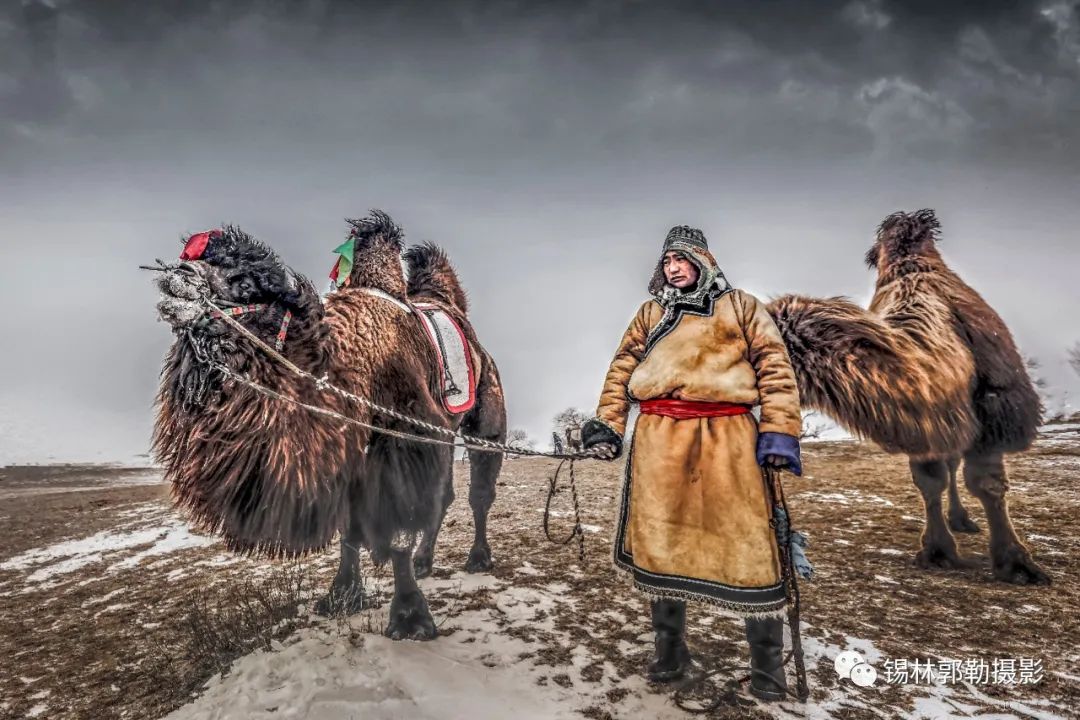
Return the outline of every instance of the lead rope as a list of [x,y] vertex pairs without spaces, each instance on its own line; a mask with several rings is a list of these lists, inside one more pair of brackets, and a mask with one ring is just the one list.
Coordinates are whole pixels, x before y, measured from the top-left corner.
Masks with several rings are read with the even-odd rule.
[[[775,515],[770,520],[770,525],[776,533],[781,557],[781,578],[787,599],[787,611],[792,647],[780,665],[781,669],[794,660],[796,675],[796,691],[779,687],[768,671],[726,663],[716,666],[712,670],[694,675],[679,685],[672,694],[673,701],[677,707],[691,714],[707,714],[726,704],[753,706],[753,702],[738,695],[739,686],[756,674],[764,677],[775,686],[774,690],[805,703],[809,697],[809,693],[800,633],[800,598],[793,556],[790,547],[790,518],[778,469],[766,466],[762,471],[771,508],[782,508],[787,526],[780,527]],[[718,688],[708,680],[721,675],[730,675]],[[693,693],[706,694],[704,704],[696,704],[701,698]],[[711,692],[706,693],[704,689],[709,684]],[[746,671],[742,676],[735,676],[740,671]]]
[[[409,416],[334,386],[325,376],[318,378],[300,368],[282,355],[280,347],[272,348],[234,318],[235,314],[220,307],[205,294],[201,299],[211,317],[225,321],[249,340],[269,357],[298,376],[312,381],[318,390],[331,392],[383,414],[413,425],[452,438],[446,440],[374,425],[328,409],[309,404],[283,394],[254,381],[213,358],[189,331],[188,336],[198,359],[228,378],[272,399],[302,408],[309,412],[386,435],[415,442],[486,452],[495,452],[524,456],[553,458],[561,461],[550,481],[543,519],[543,529],[548,541],[565,546],[577,537],[579,560],[584,564],[585,557],[584,536],[577,490],[574,464],[575,460],[596,457],[590,452],[566,453],[548,453],[527,448],[519,448],[491,440],[467,435]],[[557,483],[562,467],[569,462],[569,475],[574,517],[574,526],[566,540],[556,540],[550,533],[551,502],[558,489]],[[287,320],[291,319],[291,313],[287,313]],[[282,328],[287,329],[287,321]]]
[[[549,481],[549,487],[545,503],[543,523],[543,528],[546,538],[551,542],[558,545],[567,545],[577,538],[579,562],[584,566],[585,556],[584,534],[580,516],[580,510],[579,499],[576,487],[574,460],[570,458],[561,461]],[[553,538],[550,528],[551,504],[554,497],[559,492],[557,484],[563,465],[569,462],[569,476],[574,518],[574,526],[569,535],[562,539]]]

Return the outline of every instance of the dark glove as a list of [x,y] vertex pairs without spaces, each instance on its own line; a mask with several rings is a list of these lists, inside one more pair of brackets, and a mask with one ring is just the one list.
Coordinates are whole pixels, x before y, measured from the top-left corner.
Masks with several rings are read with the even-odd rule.
[[616,459],[621,454],[622,446],[622,438],[609,426],[597,417],[586,422],[582,427],[581,435],[583,449],[587,451],[594,450],[595,456],[601,459],[610,460]]

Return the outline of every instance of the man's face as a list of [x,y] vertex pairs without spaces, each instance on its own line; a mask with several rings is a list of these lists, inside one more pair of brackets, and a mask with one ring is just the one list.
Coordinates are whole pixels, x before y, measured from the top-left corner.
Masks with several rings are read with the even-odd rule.
[[663,263],[663,269],[667,283],[680,290],[694,286],[698,280],[699,272],[697,266],[682,253],[677,251],[670,251],[664,254]]

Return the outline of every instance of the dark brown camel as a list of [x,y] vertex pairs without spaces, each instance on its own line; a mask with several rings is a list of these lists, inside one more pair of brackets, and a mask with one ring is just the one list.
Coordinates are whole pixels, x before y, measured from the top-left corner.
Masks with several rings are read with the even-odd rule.
[[[444,252],[432,245],[413,247],[403,254],[409,278],[402,272],[403,233],[386,214],[375,211],[369,218],[349,221],[355,250],[347,285],[321,301],[310,282],[283,265],[273,251],[234,227],[212,233],[197,258],[162,276],[160,312],[178,334],[162,369],[154,443],[175,500],[203,527],[221,535],[235,551],[276,556],[299,556],[325,548],[341,533],[341,564],[321,610],[358,609],[364,602],[358,548],[368,548],[376,565],[392,561],[395,582],[387,634],[394,638],[430,639],[438,634],[416,578],[429,574],[438,531],[453,496],[451,447],[412,442],[312,414],[302,408],[269,398],[206,367],[199,357],[209,357],[286,396],[382,427],[437,436],[324,390],[282,368],[221,319],[205,316],[195,299],[204,291],[220,306],[257,306],[236,318],[265,342],[273,344],[287,311],[291,316],[281,354],[300,368],[358,396],[435,425],[496,441],[505,440],[506,424],[504,401],[497,368],[466,319],[466,297]],[[477,395],[475,406],[463,414],[449,414],[441,403],[442,368],[419,320],[407,303],[420,300],[440,305],[462,326],[476,359]],[[471,452],[470,502],[475,519],[475,539],[465,569],[480,572],[493,566],[485,527],[503,457],[499,453]]]
[[[945,264],[937,248],[940,226],[932,210],[891,214],[881,223],[866,262],[877,271],[876,293],[867,311],[842,298],[818,299],[789,295],[776,299],[768,307],[782,333],[797,374],[804,404],[831,416],[854,434],[877,442],[888,452],[908,454],[913,478],[922,495],[926,512],[926,523],[916,561],[922,567],[966,567],[951,531],[978,532],[961,502],[955,479],[962,458],[965,485],[983,504],[989,525],[991,563],[996,579],[1019,584],[1047,584],[1051,580],[1031,556],[1011,525],[1005,496],[1008,488],[1004,454],[1026,450],[1035,438],[1041,415],[1041,404],[1010,333],[998,314]],[[950,501],[947,521],[941,496],[948,488]]]

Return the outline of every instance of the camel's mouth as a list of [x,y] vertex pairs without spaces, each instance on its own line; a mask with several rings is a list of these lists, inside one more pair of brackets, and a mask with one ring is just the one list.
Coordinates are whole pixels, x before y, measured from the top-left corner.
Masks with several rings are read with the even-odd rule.
[[161,295],[157,307],[159,319],[169,324],[175,329],[182,329],[191,325],[204,315],[206,310],[203,299],[212,296],[210,284],[207,279],[206,264],[199,262],[184,261],[179,264],[166,270],[159,275],[156,282]]

